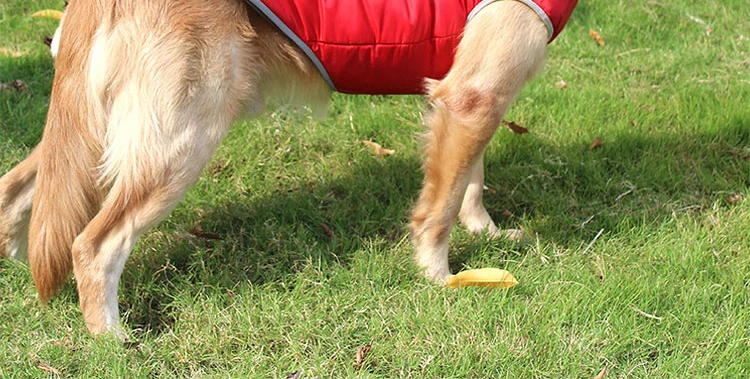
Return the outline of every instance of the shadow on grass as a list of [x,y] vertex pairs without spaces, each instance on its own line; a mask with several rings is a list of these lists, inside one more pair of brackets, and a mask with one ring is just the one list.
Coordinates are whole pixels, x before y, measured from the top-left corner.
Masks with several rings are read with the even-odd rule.
[[[348,267],[355,252],[366,248],[366,244],[375,240],[387,245],[394,245],[406,235],[408,214],[419,190],[422,178],[419,160],[394,157],[382,160],[375,159],[353,164],[345,175],[329,182],[276,191],[273,195],[246,202],[232,200],[212,209],[204,209],[200,216],[203,238],[185,233],[194,227],[196,219],[170,221],[170,225],[159,230],[186,237],[157,239],[156,250],[169,252],[165,255],[147,253],[134,256],[124,275],[124,307],[129,313],[129,326],[141,325],[156,332],[171,324],[171,312],[164,312],[164,303],[169,301],[168,291],[214,291],[219,294],[231,294],[232,289],[247,282],[257,285],[285,282],[283,291],[288,289],[295,275],[311,263],[324,270],[335,265]],[[729,206],[725,199],[736,193],[743,193],[750,183],[750,119],[739,117],[722,129],[690,135],[647,136],[627,132],[611,136],[600,149],[592,150],[578,140],[556,145],[544,144],[532,136],[508,139],[486,157],[488,166],[486,202],[490,212],[503,228],[524,227],[538,234],[544,243],[549,242],[572,249],[585,245],[601,229],[615,233],[662,223],[680,212],[695,213],[716,206]],[[478,245],[453,242],[452,269],[457,272],[477,251]],[[510,259],[524,254],[524,248],[500,241],[507,246]],[[147,281],[146,292],[139,291]]]

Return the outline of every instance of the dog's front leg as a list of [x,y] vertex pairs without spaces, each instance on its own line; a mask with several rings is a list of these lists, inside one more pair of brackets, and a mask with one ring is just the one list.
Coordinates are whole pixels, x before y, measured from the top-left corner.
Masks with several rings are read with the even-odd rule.
[[459,219],[469,232],[473,234],[479,234],[485,232],[491,237],[496,238],[504,238],[514,241],[521,241],[526,234],[523,230],[515,229],[499,230],[484,206],[482,201],[484,188],[484,161],[482,153],[479,158],[470,171],[470,179],[460,208]]
[[[474,228],[495,228],[481,203],[482,154],[498,126],[505,112],[520,91],[523,85],[540,67],[546,53],[547,31],[543,23],[527,5],[512,1],[501,1],[489,5],[470,22],[459,46],[454,64],[445,79],[432,87],[429,95],[433,108],[425,119],[428,127],[424,183],[412,216],[411,230],[416,250],[416,263],[430,279],[443,284],[450,275],[448,260],[448,242],[450,233],[463,202],[467,208],[464,214]],[[469,198],[464,200],[470,182]]]
[[486,230],[489,234],[494,235],[498,230],[482,202],[484,186],[484,166],[483,152],[479,157],[469,171],[470,179],[460,208],[459,217],[462,224],[466,227],[468,231],[474,234],[479,234]]

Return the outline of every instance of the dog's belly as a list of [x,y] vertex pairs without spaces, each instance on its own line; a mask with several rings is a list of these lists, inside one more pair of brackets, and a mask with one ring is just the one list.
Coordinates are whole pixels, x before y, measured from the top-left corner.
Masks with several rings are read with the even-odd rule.
[[[424,78],[442,79],[452,65],[455,50],[467,21],[486,5],[497,0],[292,0],[282,1],[260,0],[245,0],[253,5],[304,51],[317,67],[332,89],[339,92],[358,94],[422,94]],[[563,27],[577,0],[518,0],[527,4],[538,13],[549,29],[550,42]]]

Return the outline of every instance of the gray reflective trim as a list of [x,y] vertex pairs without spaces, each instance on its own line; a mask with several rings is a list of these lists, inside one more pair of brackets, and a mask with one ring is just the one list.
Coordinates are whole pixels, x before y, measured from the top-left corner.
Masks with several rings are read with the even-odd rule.
[[303,42],[289,27],[264,4],[262,0],[244,0],[254,7],[273,23],[280,31],[294,42],[309,58],[319,71],[329,86],[333,91],[337,91],[335,86],[323,65],[308,45]]
[[[544,23],[548,31],[548,40],[551,39],[554,33],[554,29],[551,21],[547,15],[542,8],[537,5],[533,0],[514,0],[519,1],[530,7],[540,18]],[[467,18],[466,24],[479,13],[483,8],[492,3],[499,0],[482,0],[470,13]]]
[[468,24],[469,21],[475,17],[478,12],[491,3],[496,1],[498,0],[483,0],[478,4],[476,5],[468,15],[466,23]]

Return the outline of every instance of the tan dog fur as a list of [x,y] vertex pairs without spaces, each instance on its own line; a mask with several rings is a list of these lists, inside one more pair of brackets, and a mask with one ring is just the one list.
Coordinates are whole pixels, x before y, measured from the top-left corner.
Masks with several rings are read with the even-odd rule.
[[[94,334],[109,332],[121,335],[117,298],[119,279],[132,248],[143,232],[166,217],[196,179],[235,119],[256,116],[264,110],[267,99],[322,107],[331,93],[316,69],[296,47],[241,0],[74,0],[68,7],[60,41],[50,107],[41,143],[26,159],[0,179],[0,254],[23,258],[28,234],[28,258],[41,301],[47,301],[66,280],[72,267],[87,328]],[[448,263],[448,237],[457,217],[471,231],[501,235],[482,204],[483,153],[505,112],[527,80],[539,69],[546,53],[547,30],[535,13],[522,3],[501,0],[486,7],[468,25],[451,70],[443,80],[427,83],[428,112],[423,187],[410,221],[418,265],[431,280],[442,284],[450,274]]]

